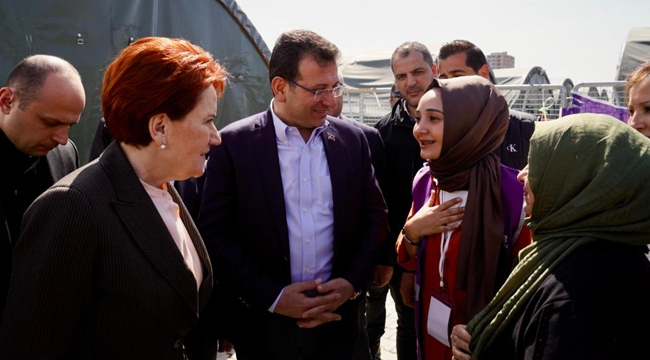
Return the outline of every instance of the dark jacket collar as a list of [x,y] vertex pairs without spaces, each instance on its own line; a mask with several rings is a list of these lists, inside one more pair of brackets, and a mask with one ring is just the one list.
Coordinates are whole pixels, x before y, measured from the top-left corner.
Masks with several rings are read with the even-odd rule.
[[18,178],[38,163],[41,158],[27,155],[20,151],[10,140],[2,130],[0,130],[0,154],[2,154],[2,160],[3,164],[2,166],[7,172],[9,179],[14,179]]
[[391,111],[390,120],[388,120],[396,125],[412,127],[414,126],[414,119],[410,116],[405,99],[401,98],[398,102],[396,102]]

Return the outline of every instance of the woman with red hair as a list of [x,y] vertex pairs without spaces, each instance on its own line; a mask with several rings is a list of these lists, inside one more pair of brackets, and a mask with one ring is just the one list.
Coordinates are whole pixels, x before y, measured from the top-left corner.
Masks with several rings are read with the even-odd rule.
[[152,37],[140,39],[124,49],[106,69],[101,98],[103,114],[107,125],[115,140],[98,159],[59,181],[34,202],[24,217],[22,233],[14,251],[12,278],[0,335],[0,358],[7,359],[183,359],[197,351],[192,330],[212,290],[212,269],[202,239],[177,193],[169,182],[202,175],[209,147],[219,145],[221,140],[214,124],[218,99],[224,91],[227,73],[206,51],[184,40]]

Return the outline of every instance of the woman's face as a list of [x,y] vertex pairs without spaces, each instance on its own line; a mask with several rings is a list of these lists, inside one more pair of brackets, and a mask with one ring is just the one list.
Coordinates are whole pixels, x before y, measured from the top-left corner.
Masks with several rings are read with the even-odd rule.
[[413,134],[420,146],[420,154],[423,159],[430,160],[435,160],[439,158],[441,154],[444,129],[444,116],[440,88],[435,88],[425,93],[421,98],[417,108],[415,117],[416,123],[413,129]]
[[517,178],[523,185],[524,195],[523,193],[524,201],[523,207],[526,214],[531,215],[534,202],[534,195],[530,187],[528,178],[529,166],[527,165],[518,174]]
[[648,138],[650,138],[650,76],[646,76],[642,81],[635,85],[630,89],[628,107],[630,115],[628,120],[628,124]]
[[169,163],[162,165],[168,167],[174,173],[173,180],[184,180],[191,177],[197,177],[203,175],[206,156],[210,150],[210,146],[216,146],[220,144],[221,140],[214,122],[217,110],[217,92],[211,84],[201,92],[196,106],[182,119],[170,122],[170,129],[167,139],[166,150],[169,154]]

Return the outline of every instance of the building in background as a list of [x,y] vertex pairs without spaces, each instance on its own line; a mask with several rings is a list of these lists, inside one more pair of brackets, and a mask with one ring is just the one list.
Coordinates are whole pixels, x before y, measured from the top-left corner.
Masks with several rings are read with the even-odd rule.
[[515,60],[514,56],[508,55],[507,52],[495,52],[497,53],[492,53],[487,56],[488,63],[492,69],[496,69],[513,68],[515,67]]

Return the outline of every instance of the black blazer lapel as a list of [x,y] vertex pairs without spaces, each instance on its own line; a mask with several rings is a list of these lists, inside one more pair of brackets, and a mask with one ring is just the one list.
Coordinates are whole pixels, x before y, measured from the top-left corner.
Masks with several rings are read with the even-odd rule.
[[272,114],[270,109],[255,122],[252,140],[252,147],[258,162],[259,176],[262,185],[265,189],[268,203],[273,209],[273,221],[277,225],[284,252],[288,260],[289,252],[288,231],[286,221],[286,211],[284,199],[284,190],[282,184],[276,139],[275,129],[273,123]]
[[147,260],[152,264],[171,285],[187,303],[195,313],[198,309],[196,280],[186,265],[173,239],[151,199],[144,189],[128,160],[117,143],[112,143],[105,151],[98,161],[104,167],[114,186],[118,200],[111,204]]

